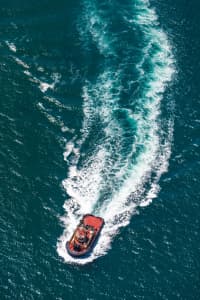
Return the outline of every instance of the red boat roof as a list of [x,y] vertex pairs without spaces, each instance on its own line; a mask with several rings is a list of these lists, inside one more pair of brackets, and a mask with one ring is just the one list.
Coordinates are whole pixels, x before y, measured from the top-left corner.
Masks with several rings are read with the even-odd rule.
[[89,225],[97,229],[99,229],[102,225],[103,221],[104,222],[102,218],[93,216],[91,215],[86,215],[83,219],[84,226],[85,225]]

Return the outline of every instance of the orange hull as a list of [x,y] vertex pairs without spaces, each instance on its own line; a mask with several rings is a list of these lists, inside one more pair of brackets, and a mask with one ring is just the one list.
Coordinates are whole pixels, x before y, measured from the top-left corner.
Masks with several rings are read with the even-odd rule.
[[74,257],[79,257],[86,256],[93,249],[95,242],[97,239],[104,224],[104,222],[103,218],[94,216],[95,215],[92,215],[88,214],[84,216],[75,230],[71,238],[66,244],[66,248],[69,254]]

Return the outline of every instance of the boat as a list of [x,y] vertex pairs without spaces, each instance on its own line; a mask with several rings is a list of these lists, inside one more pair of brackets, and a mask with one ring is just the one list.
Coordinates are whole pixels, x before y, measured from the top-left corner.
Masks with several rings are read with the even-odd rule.
[[71,256],[76,257],[82,257],[88,255],[92,250],[98,238],[104,224],[104,219],[100,217],[95,216],[91,214],[87,214],[85,215],[84,215],[79,224],[75,230],[70,240],[66,242],[66,247],[67,251]]

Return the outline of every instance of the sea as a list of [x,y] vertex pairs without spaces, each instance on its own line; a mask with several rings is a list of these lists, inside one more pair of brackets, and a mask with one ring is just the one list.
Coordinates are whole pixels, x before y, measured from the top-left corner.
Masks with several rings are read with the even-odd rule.
[[[200,295],[200,69],[200,0],[49,0],[0,0],[0,224],[0,300],[134,300],[174,300],[200,300]],[[105,218],[105,224],[93,251],[85,258],[73,258],[66,252],[66,244],[83,215],[89,213]]]

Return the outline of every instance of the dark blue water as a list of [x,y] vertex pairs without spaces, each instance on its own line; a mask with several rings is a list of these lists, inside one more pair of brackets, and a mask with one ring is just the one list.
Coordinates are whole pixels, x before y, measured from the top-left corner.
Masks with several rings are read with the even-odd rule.
[[[94,1],[90,0],[76,1],[16,1],[0,1],[0,136],[1,140],[0,157],[1,186],[0,191],[0,299],[173,299],[200,299],[200,275],[199,198],[200,92],[199,82],[200,74],[200,9],[198,1],[162,1],[129,0]],[[84,213],[92,213],[105,218],[105,225],[97,244],[89,257],[82,259],[74,259],[67,254],[64,246]]]

